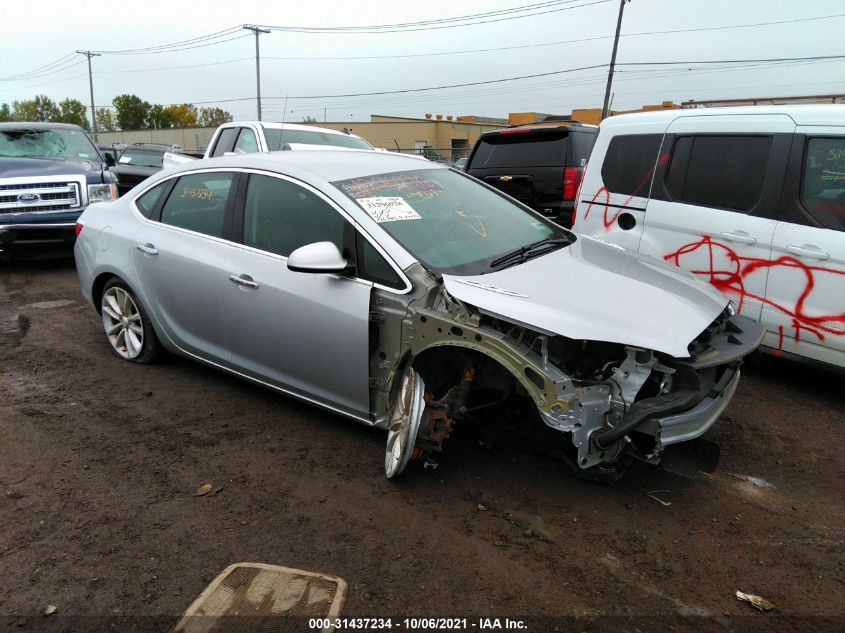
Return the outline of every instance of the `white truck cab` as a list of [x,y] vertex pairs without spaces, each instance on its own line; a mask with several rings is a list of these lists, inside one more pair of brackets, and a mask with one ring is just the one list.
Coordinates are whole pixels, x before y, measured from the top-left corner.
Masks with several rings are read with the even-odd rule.
[[[234,154],[267,152],[281,150],[300,149],[341,148],[345,149],[374,150],[372,146],[362,138],[350,132],[343,132],[314,126],[286,123],[278,123],[254,121],[224,123],[214,133],[203,158],[208,158]],[[169,152],[164,155],[163,164],[165,168],[189,162],[195,157]]]
[[764,106],[673,110],[615,116],[603,121],[584,176],[575,213],[574,230],[674,264],[704,278],[732,300],[741,313],[761,321],[767,330],[764,345],[779,353],[790,353],[845,367],[845,105]]

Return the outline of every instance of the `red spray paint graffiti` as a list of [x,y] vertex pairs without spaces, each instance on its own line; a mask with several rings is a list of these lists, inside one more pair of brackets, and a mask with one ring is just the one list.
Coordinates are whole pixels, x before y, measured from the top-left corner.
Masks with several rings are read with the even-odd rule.
[[[633,192],[622,204],[615,208],[610,207],[610,191],[603,185],[592,198],[588,204],[584,216],[584,220],[588,219],[591,210],[594,204],[598,204],[604,206],[604,210],[603,223],[605,232],[609,232],[621,213],[625,211],[634,198],[638,196],[642,197],[648,195],[648,191],[644,189],[651,181],[658,166],[667,162],[668,158],[668,154],[661,154],[658,158],[653,168],[645,174],[641,180],[634,189]],[[604,202],[597,202],[600,196],[604,198]]]
[[[791,319],[794,340],[800,343],[802,331],[812,334],[820,341],[824,341],[826,335],[845,336],[845,313],[835,314],[811,315],[806,312],[805,303],[816,285],[816,276],[820,274],[841,275],[845,282],[845,271],[827,267],[809,265],[791,256],[783,256],[773,259],[743,257],[727,245],[714,241],[708,236],[703,236],[701,240],[687,244],[664,256],[664,260],[684,268],[681,257],[703,250],[707,252],[707,268],[689,270],[703,277],[724,294],[737,299],[740,311],[747,300],[753,300],[780,311]],[[763,296],[750,292],[744,285],[751,274],[759,270],[786,267],[800,272],[804,279],[804,284],[793,305],[782,305]],[[779,329],[779,350],[782,346],[784,333],[782,325]]]

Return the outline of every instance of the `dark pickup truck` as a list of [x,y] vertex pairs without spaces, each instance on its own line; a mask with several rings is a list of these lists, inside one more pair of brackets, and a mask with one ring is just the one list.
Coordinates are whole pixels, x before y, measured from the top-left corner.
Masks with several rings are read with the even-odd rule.
[[75,125],[57,123],[14,122],[0,124],[0,257],[7,258],[16,254],[30,253],[49,254],[65,251],[74,242],[76,220],[90,203],[116,199],[116,191],[108,170],[112,161],[105,160],[83,129]]

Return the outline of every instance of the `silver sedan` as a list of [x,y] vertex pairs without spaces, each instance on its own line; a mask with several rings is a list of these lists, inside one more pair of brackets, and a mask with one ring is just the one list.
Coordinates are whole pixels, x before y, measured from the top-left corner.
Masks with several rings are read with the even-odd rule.
[[669,445],[699,437],[716,422],[737,387],[741,359],[759,344],[763,332],[757,324],[734,314],[727,300],[708,285],[671,266],[589,238],[578,238],[494,189],[453,169],[395,154],[329,150],[224,157],[199,161],[155,175],[115,202],[94,204],[80,218],[75,254],[83,294],[100,315],[106,336],[116,355],[130,362],[152,362],[164,348],[389,432],[384,468],[388,477],[398,475],[413,458],[435,459],[456,424],[477,423],[486,437],[510,438],[515,427],[539,432],[543,447],[552,447],[582,477],[616,479],[634,457],[656,464]]

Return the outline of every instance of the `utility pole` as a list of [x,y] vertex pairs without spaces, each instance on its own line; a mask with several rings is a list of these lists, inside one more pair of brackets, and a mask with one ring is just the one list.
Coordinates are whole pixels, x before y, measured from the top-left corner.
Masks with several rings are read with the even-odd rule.
[[265,29],[252,25],[244,25],[243,29],[253,31],[255,38],[256,77],[257,101],[257,120],[261,122],[262,118],[261,94],[260,79],[260,64],[259,41],[260,34],[265,33],[270,33],[270,29]]
[[94,97],[92,71],[91,62],[91,58],[95,56],[101,56],[97,53],[92,53],[89,49],[88,51],[82,50],[78,50],[75,52],[86,56],[88,64],[89,84],[91,104],[92,133],[95,141],[98,141],[96,118],[96,114]]
[[609,105],[614,69],[616,58],[624,9],[625,3],[631,0],[620,0],[619,12],[612,52],[608,73],[608,77],[601,116],[602,121],[608,116]]

